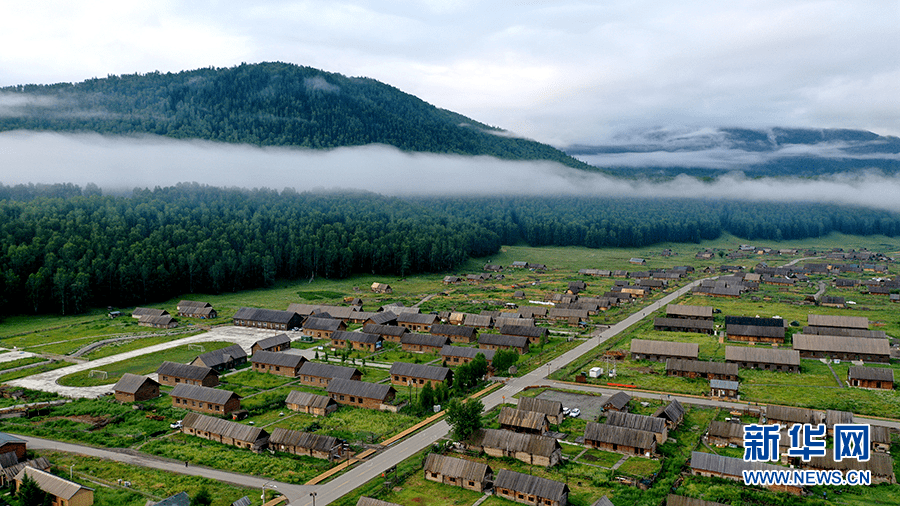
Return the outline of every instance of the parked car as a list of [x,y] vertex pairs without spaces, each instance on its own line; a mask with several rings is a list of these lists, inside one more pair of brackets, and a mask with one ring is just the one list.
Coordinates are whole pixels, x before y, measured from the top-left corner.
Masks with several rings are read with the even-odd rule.
[[579,417],[580,415],[580,409],[578,408],[574,408],[570,410],[569,416],[574,417]]
[[570,414],[570,408],[566,407],[564,407],[563,410],[563,415],[565,416],[569,416]]
[[170,428],[173,429],[182,429],[183,427],[183,423],[182,425],[183,420],[177,420],[177,421],[170,424]]

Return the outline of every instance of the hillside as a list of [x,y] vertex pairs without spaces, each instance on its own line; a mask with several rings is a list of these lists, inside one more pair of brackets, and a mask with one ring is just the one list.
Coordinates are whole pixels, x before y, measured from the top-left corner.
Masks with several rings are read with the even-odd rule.
[[874,169],[890,174],[900,173],[900,138],[875,134],[868,131],[845,129],[778,128],[764,129],[721,128],[700,130],[682,129],[664,129],[643,131],[595,145],[572,145],[563,150],[569,154],[596,167],[621,175],[671,177],[682,173],[702,177],[714,177],[726,171],[740,170],[751,176],[797,176],[804,177]]
[[511,160],[550,160],[580,169],[597,170],[548,145],[525,139],[511,137],[505,132],[450,111],[438,108],[386,84],[367,78],[350,78],[312,68],[283,63],[259,63],[219,69],[211,68],[164,74],[158,72],[91,79],[76,84],[22,85],[0,89],[0,96],[6,104],[0,115],[0,131],[21,129],[68,132],[88,131],[106,134],[153,134],[185,139],[189,138],[270,146],[293,146],[322,149],[380,143],[408,151],[492,156]]

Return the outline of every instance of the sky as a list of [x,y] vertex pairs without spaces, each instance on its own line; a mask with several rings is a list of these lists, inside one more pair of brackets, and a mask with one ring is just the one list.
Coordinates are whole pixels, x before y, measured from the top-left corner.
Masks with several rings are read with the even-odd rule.
[[900,135],[900,1],[704,1],[682,2],[605,0],[601,2],[551,1],[266,1],[38,1],[3,3],[0,29],[0,86],[33,83],[75,82],[111,74],[179,71],[205,67],[229,67],[245,62],[284,61],[348,75],[374,78],[439,106],[554,146],[607,143],[628,133],[652,128],[795,127],[866,129],[884,135]]

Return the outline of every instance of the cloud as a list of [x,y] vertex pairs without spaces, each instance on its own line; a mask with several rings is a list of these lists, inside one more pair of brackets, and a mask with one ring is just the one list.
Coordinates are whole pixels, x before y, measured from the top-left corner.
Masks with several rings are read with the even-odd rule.
[[19,117],[31,114],[34,108],[38,108],[48,110],[58,105],[58,98],[51,96],[39,96],[14,93],[4,93],[0,92],[0,117]]
[[525,162],[503,161],[488,157],[472,157],[401,152],[391,147],[376,145],[322,151],[285,148],[267,148],[202,141],[188,141],[150,136],[135,138],[107,137],[94,134],[68,135],[17,131],[0,133],[0,184],[73,182],[82,186],[92,181],[108,191],[121,191],[139,187],[169,186],[181,182],[196,182],[215,186],[266,187],[280,190],[291,186],[299,191],[314,190],[355,189],[400,196],[425,195],[478,196],[513,195],[535,196],[562,195],[641,198],[676,197],[754,201],[805,201],[826,202],[900,211],[900,178],[884,176],[874,172],[853,175],[841,174],[816,179],[772,178],[747,178],[739,173],[727,174],[710,183],[683,175],[665,183],[616,179],[605,175],[577,170],[550,162]]

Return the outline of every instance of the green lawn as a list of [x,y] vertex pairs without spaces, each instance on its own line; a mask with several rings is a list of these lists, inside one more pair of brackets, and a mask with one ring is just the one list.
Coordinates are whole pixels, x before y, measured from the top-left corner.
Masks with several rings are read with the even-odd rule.
[[658,472],[661,466],[658,460],[632,456],[627,459],[617,470],[618,472],[629,475],[640,477],[648,477]]

